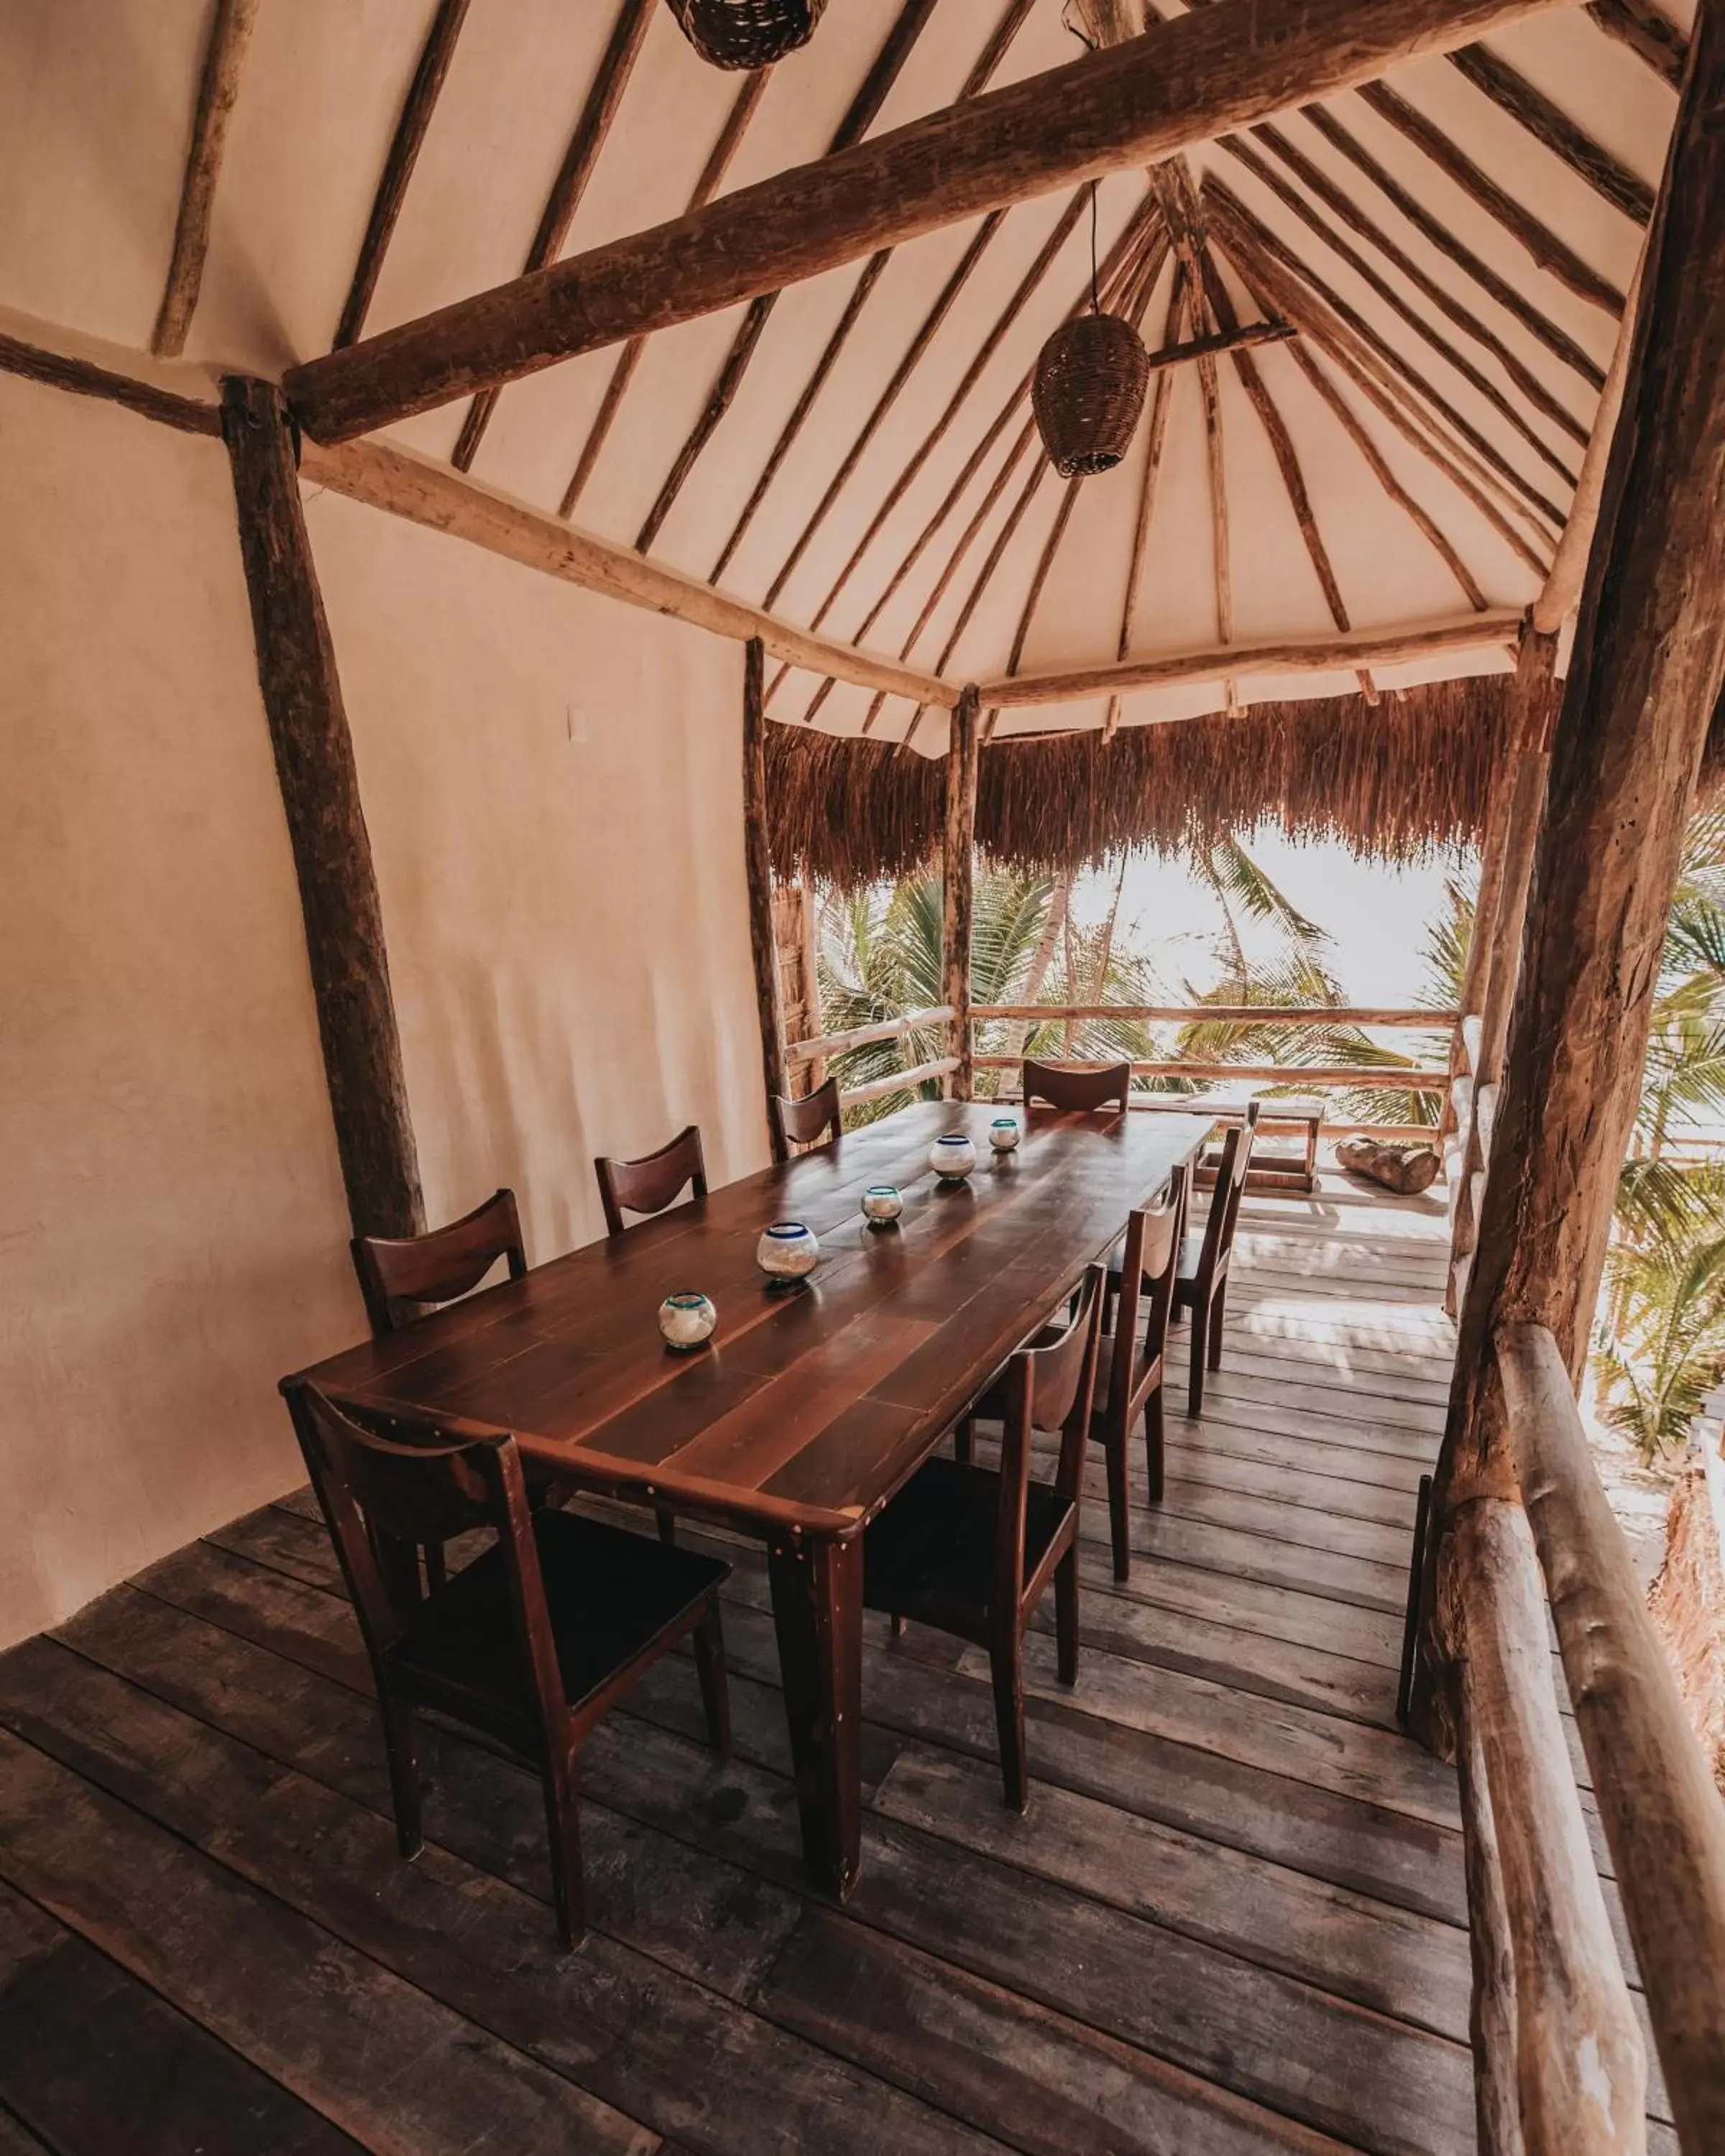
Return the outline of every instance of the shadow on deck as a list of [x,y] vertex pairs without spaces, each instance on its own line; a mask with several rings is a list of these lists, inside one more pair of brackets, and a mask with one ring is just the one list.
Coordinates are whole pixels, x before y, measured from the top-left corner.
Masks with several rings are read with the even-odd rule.
[[845,1912],[803,1897],[763,1561],[740,1547],[726,1617],[738,1751],[721,1768],[701,1749],[696,1688],[685,1663],[661,1666],[588,1752],[583,1821],[593,1933],[573,1958],[555,1953],[537,1784],[474,1743],[429,1732],[430,1847],[413,1867],[398,1861],[364,1663],[321,1523],[303,1491],[190,1546],[0,1665],[0,2150],[117,2151],[538,2150],[1033,2151],[1467,2150],[1474,2143],[1467,1940],[1455,1780],[1395,1729],[1396,1670],[1414,1491],[1440,1432],[1452,1333],[1441,1313],[1444,1209],[1435,1199],[1369,1201],[1329,1172],[1317,1198],[1248,1199],[1223,1368],[1195,1424],[1172,1387],[1166,1504],[1136,1512],[1132,1582],[1113,1584],[1099,1476],[1086,1525],[1083,1661],[1076,1692],[1055,1683],[1051,1636],[1031,1643],[1033,1805],[1022,1821],[1001,1809],[986,1662],[915,1627],[896,1652],[872,1630],[865,1675],[865,1871]]

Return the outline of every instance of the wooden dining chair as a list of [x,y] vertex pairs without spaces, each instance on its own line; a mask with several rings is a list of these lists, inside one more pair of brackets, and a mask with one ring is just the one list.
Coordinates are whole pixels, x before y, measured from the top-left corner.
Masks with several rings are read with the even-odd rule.
[[624,1212],[654,1215],[666,1209],[690,1185],[691,1197],[706,1198],[707,1188],[699,1127],[691,1124],[656,1152],[631,1161],[598,1158],[594,1165],[608,1235],[618,1235],[625,1230]]
[[1106,1465],[1114,1574],[1122,1582],[1130,1577],[1129,1442],[1141,1415],[1144,1420],[1149,1502],[1162,1502],[1164,1481],[1164,1391],[1166,1348],[1186,1219],[1190,1170],[1183,1163],[1173,1171],[1163,1198],[1157,1205],[1136,1210],[1129,1216],[1113,1335],[1102,1339],[1101,1358],[1108,1373],[1106,1399],[1094,1415]]
[[[311,1385],[288,1387],[289,1408],[365,1640],[380,1710],[400,1852],[413,1859],[424,1840],[414,1716],[424,1708],[452,1717],[531,1761],[542,1775],[558,1937],[567,1949],[579,1942],[584,1926],[576,1768],[581,1747],[599,1717],[680,1640],[691,1638],[711,1745],[721,1756],[729,1750],[729,1711],[718,1595],[729,1566],[575,1513],[531,1510],[514,1436],[473,1424],[387,1419],[367,1427]],[[420,1594],[411,1547],[482,1528],[495,1537],[485,1552],[434,1592]]]
[[[475,1289],[501,1260],[506,1263],[508,1278],[521,1278],[527,1270],[516,1198],[506,1187],[465,1216],[439,1229],[408,1238],[355,1237],[349,1245],[373,1337],[381,1340]],[[444,1554],[440,1543],[428,1542],[422,1548],[428,1584],[440,1586],[447,1575]]]
[[782,1149],[792,1144],[816,1145],[838,1139],[842,1134],[842,1111],[837,1078],[830,1078],[800,1101],[774,1095],[770,1103],[778,1142]]
[[355,1237],[350,1247],[374,1339],[385,1337],[440,1305],[459,1299],[476,1287],[499,1261],[506,1261],[509,1278],[521,1278],[526,1267],[516,1197],[511,1189],[501,1188],[481,1205],[443,1228],[408,1238]]
[[[1102,1283],[1101,1266],[1090,1268],[1072,1319],[1046,1344],[1025,1347],[1014,1353],[999,1384],[1004,1430],[998,1471],[958,1458],[931,1457],[864,1532],[864,1604],[891,1614],[896,1632],[908,1618],[986,1647],[991,1663],[1006,1804],[1021,1812],[1028,1802],[1023,1672],[1023,1638],[1031,1615],[1051,1581],[1055,1586],[1058,1673],[1065,1685],[1076,1682],[1079,1610],[1076,1543],[1079,1505],[1098,1360]],[[1031,1479],[1032,1431],[1058,1432],[1061,1444],[1053,1485]]]
[[1244,1123],[1230,1128],[1224,1138],[1203,1235],[1188,1234],[1183,1239],[1173,1303],[1174,1313],[1189,1315],[1192,1329],[1188,1414],[1197,1416],[1202,1410],[1205,1370],[1220,1368],[1224,1318],[1238,1214],[1255,1141],[1258,1103],[1249,1102]]
[[1038,1098],[1059,1110],[1084,1111],[1116,1106],[1123,1111],[1127,1109],[1132,1072],[1128,1060],[1098,1068],[1073,1069],[1025,1058],[1022,1068],[1022,1099],[1026,1108]]

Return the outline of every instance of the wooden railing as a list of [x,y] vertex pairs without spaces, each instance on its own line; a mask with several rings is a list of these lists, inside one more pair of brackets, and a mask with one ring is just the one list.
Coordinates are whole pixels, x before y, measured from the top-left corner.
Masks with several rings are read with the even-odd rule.
[[1630,1554],[1596,1476],[1563,1359],[1550,1332],[1534,1325],[1507,1325],[1493,1338],[1518,1494],[1480,1496],[1460,1507],[1442,1554],[1438,1604],[1460,1681],[1463,1815],[1476,1984],[1473,2023],[1484,2148],[1590,2156],[1645,2151],[1647,2068],[1637,2017],[1610,1927],[1552,1679],[1544,1604],[1548,1598],[1563,1672],[1628,1927],[1664,2077],[1684,2151],[1725,2148],[1725,1814],[1637,1584]]
[[[786,1063],[804,1060],[823,1062],[834,1056],[870,1045],[902,1040],[914,1034],[940,1028],[952,1035],[957,1014],[952,1006],[946,1004],[913,1010],[895,1019],[876,1022],[840,1033],[823,1034],[786,1045],[783,1053]],[[911,1091],[927,1081],[945,1079],[958,1068],[957,1055],[951,1053],[903,1070],[891,1071],[855,1087],[840,1087],[841,1106],[849,1107],[904,1091]]]

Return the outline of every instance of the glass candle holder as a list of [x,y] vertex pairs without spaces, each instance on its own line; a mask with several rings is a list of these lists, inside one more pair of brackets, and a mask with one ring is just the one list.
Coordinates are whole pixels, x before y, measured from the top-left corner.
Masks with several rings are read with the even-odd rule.
[[757,1261],[762,1271],[776,1282],[800,1281],[812,1273],[819,1260],[819,1245],[814,1235],[803,1223],[785,1221],[774,1223],[763,1230],[757,1245]]
[[977,1163],[977,1156],[973,1142],[968,1136],[961,1133],[942,1136],[934,1142],[929,1156],[930,1164],[938,1177],[947,1182],[961,1182],[972,1173]]
[[1016,1116],[1003,1116],[993,1119],[989,1127],[989,1144],[996,1153],[1009,1153],[1017,1148],[1020,1141],[1020,1127]]
[[682,1353],[701,1347],[711,1337],[716,1326],[716,1309],[711,1299],[701,1291],[685,1291],[669,1295],[660,1306],[658,1317],[660,1331],[669,1346]]
[[904,1209],[901,1194],[896,1186],[884,1184],[867,1187],[862,1197],[862,1210],[870,1223],[880,1226],[898,1220]]

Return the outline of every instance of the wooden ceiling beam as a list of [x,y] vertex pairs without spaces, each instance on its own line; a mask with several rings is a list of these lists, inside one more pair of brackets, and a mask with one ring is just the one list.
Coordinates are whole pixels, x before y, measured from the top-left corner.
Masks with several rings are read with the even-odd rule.
[[1323,636],[1255,640],[1037,675],[1009,676],[980,685],[983,701],[1006,709],[1085,701],[1118,692],[1223,679],[1224,675],[1242,678],[1355,670],[1362,665],[1393,665],[1452,652],[1491,649],[1515,642],[1522,617],[1522,609],[1500,608],[1456,619],[1414,623]]
[[1185,16],[1145,37],[988,94],[722,198],[698,213],[565,260],[291,370],[285,384],[304,430],[321,441],[342,440],[583,352],[746,301],[926,233],[1109,172],[1147,164],[1295,105],[1370,82],[1399,61],[1446,51],[1557,0],[1255,0]]
[[[530,275],[553,262],[560,254],[639,54],[655,9],[654,0],[622,0],[610,35],[569,141],[526,259],[525,273]],[[497,403],[500,385],[484,388],[470,404],[451,459],[458,470],[470,470]]]
[[440,0],[401,110],[374,198],[349,291],[333,341],[336,349],[352,344],[361,335],[381,270],[431,118],[449,68],[470,0]]
[[788,665],[951,709],[958,690],[927,673],[809,633],[691,578],[643,559],[632,551],[572,530],[560,520],[393,444],[357,442],[326,446],[307,440],[304,443],[300,471],[306,480],[417,524],[457,536],[524,566],[739,641],[758,636],[766,650]]
[[[636,547],[644,554],[649,552],[691,473],[734,400],[777,302],[778,289],[757,291],[737,331],[701,411],[680,449],[637,536]],[[828,161],[859,145],[874,121],[932,13],[935,0],[903,0],[900,12],[830,141]],[[879,257],[865,269],[862,280],[871,288],[886,264]]]
[[1382,82],[1362,85],[1358,93],[1363,104],[1421,150],[1425,156],[1522,244],[1536,263],[1578,296],[1618,318],[1623,311],[1624,294],[1589,264],[1565,242],[1398,93]]
[[[560,504],[559,514],[566,518],[572,516],[609,434],[647,342],[644,336],[632,337],[619,352],[600,403]],[[700,209],[716,194],[742,141],[770,77],[770,69],[762,68],[745,75],[689,201],[689,212]]]
[[1474,44],[1446,55],[1464,77],[1610,204],[1635,222],[1644,226],[1651,219],[1655,190],[1594,141],[1565,112],[1487,46]]
[[199,293],[208,244],[213,198],[244,60],[262,0],[217,0],[203,61],[167,279],[151,341],[151,352],[171,358],[182,353]]

